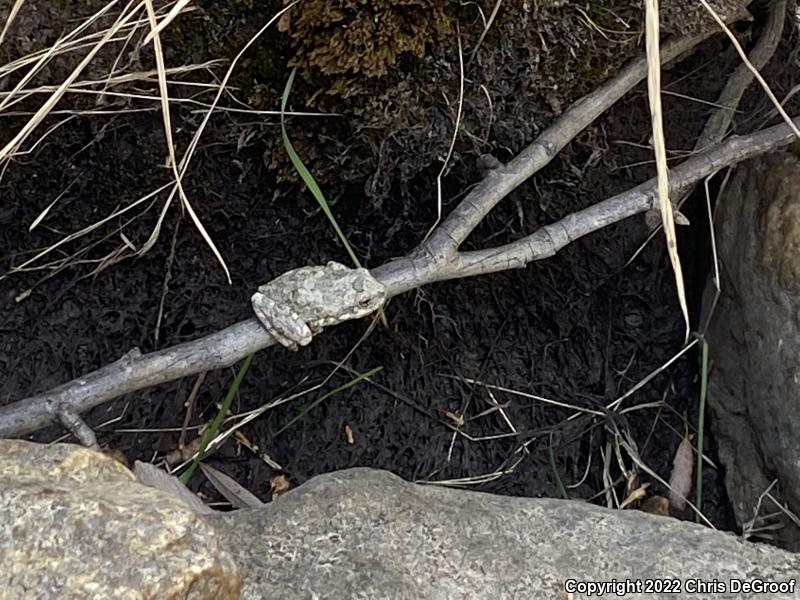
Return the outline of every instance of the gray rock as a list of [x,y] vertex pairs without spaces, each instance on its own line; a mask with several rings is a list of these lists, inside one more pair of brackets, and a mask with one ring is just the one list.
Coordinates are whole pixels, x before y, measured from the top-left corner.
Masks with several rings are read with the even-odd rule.
[[135,482],[132,473],[117,461],[98,452],[67,444],[43,445],[14,440],[0,440],[0,598],[18,599],[31,598],[85,599],[90,598],[214,599],[239,598],[241,580],[237,569],[214,529],[176,497]]
[[[747,162],[739,167],[727,186],[716,215],[718,252],[721,265],[721,295],[712,314],[713,289],[708,286],[704,303],[705,311],[713,315],[707,335],[713,368],[709,382],[709,399],[720,458],[726,470],[726,484],[738,522],[746,528],[755,515],[760,497],[773,481],[778,481],[770,493],[796,515],[800,513],[800,159],[789,153],[780,153]],[[792,550],[800,550],[800,529],[765,496],[760,506],[760,515],[777,512],[776,516],[766,520],[758,519],[755,525],[776,524],[782,528],[772,532],[777,543]]]
[[[680,593],[627,593],[625,599],[756,598],[758,594],[728,592],[692,594],[685,589],[689,580],[719,581],[728,586],[731,579],[782,581],[792,592],[761,597],[800,599],[795,580],[800,572],[800,557],[770,546],[745,543],[736,537],[683,521],[631,511],[613,511],[577,501],[507,497],[412,484],[386,472],[360,468],[319,476],[265,506],[211,517],[221,535],[228,538],[244,574],[243,598],[493,598],[566,599],[565,582],[570,579],[583,582],[636,581],[676,578],[682,587]],[[571,598],[589,598],[586,593],[575,593]],[[608,593],[600,597],[624,597]]]

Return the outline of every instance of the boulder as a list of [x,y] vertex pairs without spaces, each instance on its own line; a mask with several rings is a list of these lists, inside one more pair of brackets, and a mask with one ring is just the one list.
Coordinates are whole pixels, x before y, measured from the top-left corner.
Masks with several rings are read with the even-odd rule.
[[[360,468],[319,476],[263,507],[210,516],[222,537],[229,539],[244,576],[244,599],[335,598],[555,598],[623,597],[628,600],[695,597],[707,599],[768,597],[785,599],[800,598],[796,583],[800,568],[800,557],[770,546],[747,543],[734,536],[691,523],[634,511],[614,511],[578,501],[508,497],[408,483],[390,473]],[[776,585],[786,592],[761,594],[737,588],[741,585]],[[603,596],[589,594],[588,585],[610,583]],[[628,584],[626,595],[618,594]]]
[[239,597],[241,582],[238,570],[216,531],[202,518],[177,497],[136,482],[132,473],[116,460],[95,451],[67,444],[43,445],[14,440],[0,440],[0,597],[77,599],[98,598],[181,599],[222,599]]
[[[788,152],[765,156],[742,164],[731,178],[717,206],[716,217],[721,293],[715,304],[713,284],[707,286],[703,308],[710,320],[707,336],[712,367],[709,383],[708,399],[721,462],[726,470],[726,485],[738,523],[747,532],[767,526],[768,539],[794,551],[800,550],[800,527],[777,506],[775,500],[796,515],[800,515],[800,158]],[[774,501],[764,494],[768,490]]]

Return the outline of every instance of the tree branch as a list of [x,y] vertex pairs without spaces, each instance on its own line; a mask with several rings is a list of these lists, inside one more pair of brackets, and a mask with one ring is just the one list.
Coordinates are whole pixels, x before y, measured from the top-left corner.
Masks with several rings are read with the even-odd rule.
[[[250,354],[274,344],[274,340],[255,319],[248,319],[211,335],[164,350],[144,355],[135,350],[111,364],[49,391],[0,408],[0,437],[18,436],[33,431],[57,420],[59,411],[79,413],[122,395],[208,370],[231,366]],[[648,209],[653,205],[655,196],[655,179],[562,219],[516,242],[492,249],[457,253],[444,265],[428,255],[420,253],[387,263],[371,272],[386,286],[388,298],[432,282],[522,267],[530,262],[551,256],[575,239]],[[733,137],[705,153],[697,154],[671,171],[671,192],[676,193],[720,169],[788,144],[795,138],[791,129],[784,123],[750,135]]]
[[[551,256],[573,241],[631,216],[657,207],[657,180],[653,178],[644,184],[570,215],[556,222],[543,227],[531,235],[501,247],[478,251],[459,253],[459,259],[453,268],[457,277],[466,277],[526,266],[530,262]],[[746,136],[732,136],[708,153],[696,155],[670,171],[670,196],[678,196],[698,182],[723,168],[791,143],[796,138],[794,133],[786,123]],[[794,122],[800,126],[800,116]]]
[[[475,227],[501,199],[545,165],[581,131],[641,80],[646,74],[645,59],[636,59],[606,84],[574,104],[527,148],[509,163],[494,170],[467,196],[425,243],[403,258],[386,263],[371,273],[387,287],[387,298],[432,282],[522,267],[532,261],[551,256],[575,239],[650,208],[654,197],[654,180],[551,224],[516,242],[492,249],[459,253],[458,248]],[[122,395],[208,370],[228,367],[257,351],[273,345],[275,341],[256,319],[248,319],[205,337],[143,356],[136,348],[114,363],[46,392],[0,407],[0,437],[23,435],[55,421],[62,412],[80,413]],[[725,166],[789,143],[793,135],[784,123],[749,136],[734,138],[686,161],[672,172],[673,191],[679,190]],[[706,35],[678,40],[665,46],[662,55],[665,61],[675,58],[704,39]]]
[[[425,251],[440,260],[444,260],[453,255],[472,231],[499,202],[522,183],[544,167],[569,143],[584,129],[646,77],[647,71],[647,57],[640,57],[630,62],[614,77],[594,91],[575,102],[531,144],[510,162],[491,171],[461,202],[438,228],[424,245]],[[708,32],[697,36],[680,38],[665,44],[661,51],[662,62],[673,60],[712,35]]]
[[[727,132],[744,93],[754,79],[752,72],[748,69],[746,64],[740,63],[728,79],[725,86],[717,99],[717,103],[720,107],[709,118],[694,147],[694,151],[699,151],[722,140]],[[775,53],[783,33],[784,23],[786,19],[786,0],[775,0],[770,8],[768,20],[757,42],[749,54],[748,59],[755,68],[760,71],[769,61]]]

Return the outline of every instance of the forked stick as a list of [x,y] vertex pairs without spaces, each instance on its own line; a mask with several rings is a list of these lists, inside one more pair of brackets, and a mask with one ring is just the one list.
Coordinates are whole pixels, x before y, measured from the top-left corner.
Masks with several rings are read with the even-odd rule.
[[[550,161],[564,145],[646,76],[646,62],[638,58],[624,68],[615,78],[574,104],[535,141],[510,163],[491,172],[461,203],[424,244],[402,259],[391,261],[371,272],[384,284],[390,297],[432,282],[522,267],[533,261],[551,256],[575,239],[653,207],[655,195],[655,179],[544,227],[529,236],[501,247],[476,251],[458,252],[459,245],[500,200]],[[48,391],[0,408],[0,437],[23,435],[53,422],[65,411],[80,413],[124,394],[201,372],[230,366],[252,353],[272,345],[276,342],[255,319],[249,319],[197,340],[145,355],[133,350],[116,362]],[[785,123],[747,136],[735,137],[687,160],[671,172],[671,194],[677,194],[693,183],[724,167],[790,143],[794,135]],[[676,41],[663,47],[661,56],[667,61],[692,48],[704,38],[700,36]]]
[[[65,409],[79,413],[124,394],[208,370],[231,366],[248,355],[276,343],[255,318],[238,323],[211,335],[164,350],[143,355],[133,351],[118,361],[49,391],[0,408],[0,437],[16,436],[31,432],[56,420],[59,411]],[[523,267],[530,262],[551,256],[575,239],[653,207],[656,196],[656,183],[654,179],[544,227],[524,239],[493,249],[458,253],[445,264],[437,264],[429,255],[419,254],[387,263],[371,272],[387,287],[387,298],[431,282]],[[695,182],[725,167],[789,144],[794,138],[793,131],[784,123],[750,135],[733,137],[704,153],[695,155],[671,171],[670,194],[677,194]]]

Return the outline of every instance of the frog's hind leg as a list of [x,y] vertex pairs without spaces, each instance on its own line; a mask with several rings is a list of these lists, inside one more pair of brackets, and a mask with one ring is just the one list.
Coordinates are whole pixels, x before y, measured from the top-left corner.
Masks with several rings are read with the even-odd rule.
[[256,316],[265,328],[277,341],[290,350],[297,350],[298,346],[304,346],[310,343],[313,338],[312,331],[300,316],[288,306],[277,303],[266,295],[257,292],[251,299],[251,303]]

